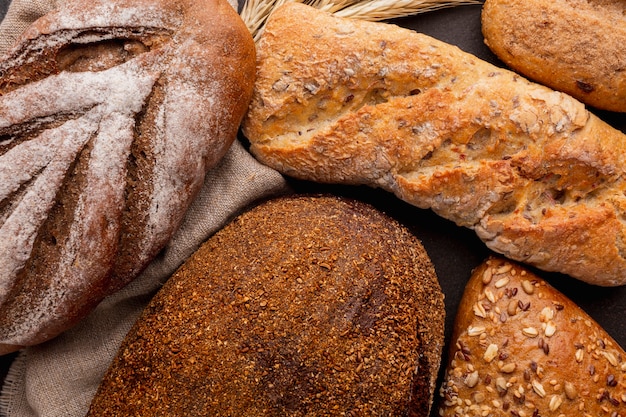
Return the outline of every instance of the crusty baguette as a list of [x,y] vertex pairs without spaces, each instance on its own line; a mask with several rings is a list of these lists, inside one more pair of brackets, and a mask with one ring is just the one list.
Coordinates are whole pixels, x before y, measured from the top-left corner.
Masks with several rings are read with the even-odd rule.
[[449,358],[440,392],[442,399],[439,415],[444,417],[469,416],[603,416],[626,417],[626,352],[596,322],[564,295],[527,269],[504,259],[492,257],[476,269],[468,283],[459,306],[452,335]]
[[335,197],[317,196],[290,196],[267,201],[247,211],[210,238],[166,283],[130,330],[91,404],[89,417],[174,415],[213,416],[428,416],[441,360],[445,314],[443,296],[432,264],[419,240],[398,222],[362,202]]
[[626,284],[626,249],[624,215],[626,204],[624,175],[626,136],[587,111],[582,103],[567,95],[530,82],[510,71],[496,67],[450,45],[412,31],[387,24],[343,19],[301,4],[288,4],[274,11],[258,44],[257,80],[252,103],[243,125],[254,155],[264,163],[294,177],[318,182],[360,184],[384,188],[402,199],[421,208],[430,208],[440,215],[474,231],[492,250],[550,271],[558,271],[594,284],[609,286]]
[[234,140],[250,99],[254,77],[254,43],[247,28],[229,4],[222,0],[157,0],[71,1],[35,22],[0,63],[0,354],[48,340],[80,320],[103,298],[135,278],[168,242],[201,186],[207,171],[219,161]]
[[626,112],[626,54],[623,49],[626,44],[626,2],[622,0],[487,0],[484,4],[482,15],[482,25],[485,42],[502,61],[525,76],[558,90],[563,91],[596,108],[618,112]]

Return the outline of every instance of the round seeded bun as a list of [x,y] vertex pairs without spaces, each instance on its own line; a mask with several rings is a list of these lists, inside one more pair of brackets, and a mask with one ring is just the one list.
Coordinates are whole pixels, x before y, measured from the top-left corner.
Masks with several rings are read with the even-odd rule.
[[429,414],[441,358],[444,333],[444,299],[433,266],[419,240],[399,223],[364,203],[339,197],[311,195],[283,197],[267,201],[246,212],[207,241],[166,283],[128,334],[93,400],[89,416],[212,415],[280,416],[329,415],[389,415],[424,416]]

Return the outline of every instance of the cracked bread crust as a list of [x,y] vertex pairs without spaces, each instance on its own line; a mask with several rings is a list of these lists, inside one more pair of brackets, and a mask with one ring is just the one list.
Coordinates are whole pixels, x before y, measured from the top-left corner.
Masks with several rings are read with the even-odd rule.
[[383,188],[415,206],[432,209],[438,214],[472,230],[494,251],[549,271],[557,271],[596,285],[612,286],[626,283],[626,228],[623,215],[626,202],[624,177],[626,136],[587,111],[582,103],[567,95],[528,81],[517,74],[482,61],[454,47],[419,33],[387,24],[348,20],[299,4],[288,4],[273,13],[259,42],[257,78],[252,104],[242,126],[255,156],[262,162],[292,177],[328,183],[362,184]]
[[133,280],[158,253],[173,234],[203,182],[206,172],[219,161],[234,139],[251,95],[254,73],[254,44],[246,27],[229,4],[221,0],[189,1],[160,1],[156,0],[96,2],[70,1],[35,22],[0,62],[0,355],[48,340],[76,323],[106,296]]

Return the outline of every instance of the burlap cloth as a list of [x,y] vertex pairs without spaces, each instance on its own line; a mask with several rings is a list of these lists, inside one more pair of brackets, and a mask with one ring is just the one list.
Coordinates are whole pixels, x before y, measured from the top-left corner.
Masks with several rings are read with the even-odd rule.
[[[76,327],[48,343],[23,350],[12,364],[0,397],[0,415],[10,417],[29,417],[33,416],[56,417],[84,416],[101,379],[125,335],[145,305],[171,273],[209,237],[246,206],[261,198],[290,192],[281,174],[259,164],[237,140],[219,165],[207,175],[201,192],[190,208],[181,227],[160,257],[153,262],[143,274],[121,291],[104,300],[97,309]],[[4,52],[30,23],[56,6],[60,0],[13,0],[0,27],[0,55]]]

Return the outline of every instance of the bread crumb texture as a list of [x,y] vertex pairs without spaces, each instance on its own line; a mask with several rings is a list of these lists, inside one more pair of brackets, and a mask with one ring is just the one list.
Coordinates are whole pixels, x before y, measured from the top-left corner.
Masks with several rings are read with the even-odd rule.
[[425,416],[429,412],[443,344],[444,310],[443,296],[432,265],[418,239],[392,219],[363,203],[329,196],[293,196],[271,200],[249,210],[208,240],[166,283],[128,335],[104,379],[91,407],[90,416],[118,415],[131,416],[168,415],[256,416],[387,415]]
[[626,417],[626,353],[602,328],[569,299],[527,269],[503,259],[492,257],[474,271],[462,299],[456,319],[444,380],[440,388],[441,404],[439,415],[452,417],[505,416],[525,417],[538,416]]

